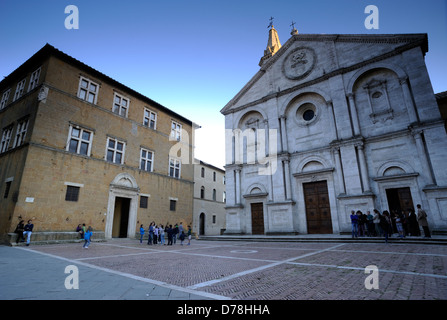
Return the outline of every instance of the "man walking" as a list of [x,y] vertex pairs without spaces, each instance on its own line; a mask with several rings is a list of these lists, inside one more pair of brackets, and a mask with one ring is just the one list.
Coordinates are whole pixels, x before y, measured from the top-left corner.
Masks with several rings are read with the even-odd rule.
[[431,236],[428,225],[427,219],[427,215],[425,211],[425,210],[422,209],[420,204],[417,204],[417,219],[419,224],[423,229],[425,238],[431,238]]

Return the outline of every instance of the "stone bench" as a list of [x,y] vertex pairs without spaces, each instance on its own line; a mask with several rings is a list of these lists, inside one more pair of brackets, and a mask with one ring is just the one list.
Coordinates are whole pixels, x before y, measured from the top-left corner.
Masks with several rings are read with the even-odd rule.
[[[73,231],[72,232],[66,231],[37,231],[32,233],[31,238],[31,244],[44,244],[65,243],[80,242],[85,241],[80,238],[80,233]],[[9,245],[13,246],[18,245],[26,245],[26,238],[24,242],[19,242],[17,245],[17,241],[18,233],[8,233],[8,241]],[[105,235],[103,231],[93,231],[92,241],[105,241]]]

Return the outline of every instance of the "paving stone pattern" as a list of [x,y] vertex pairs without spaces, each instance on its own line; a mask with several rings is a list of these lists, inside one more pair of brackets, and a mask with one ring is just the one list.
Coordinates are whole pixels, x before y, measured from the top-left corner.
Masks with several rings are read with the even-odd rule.
[[[124,239],[115,239],[107,242],[92,243],[89,249],[83,249],[82,244],[38,245],[25,248],[0,247],[0,299],[70,299],[193,300],[211,299],[264,300],[441,300],[447,299],[447,245],[364,243],[328,243],[310,242],[302,243],[280,242],[218,241],[193,240],[190,246],[177,244],[170,246],[140,244],[138,240]],[[80,290],[67,290],[63,284],[67,276],[63,271],[67,265],[75,265],[79,267]],[[365,288],[365,280],[371,273],[365,273],[365,268],[371,265],[378,267],[378,289]]]

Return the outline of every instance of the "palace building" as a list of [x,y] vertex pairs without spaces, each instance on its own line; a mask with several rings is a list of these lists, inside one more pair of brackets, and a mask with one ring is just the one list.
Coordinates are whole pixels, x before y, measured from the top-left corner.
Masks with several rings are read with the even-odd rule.
[[[352,35],[334,34],[300,34],[294,28],[288,41],[281,45],[276,29],[271,25],[267,47],[259,63],[260,69],[240,91],[220,112],[225,115],[226,141],[226,234],[337,234],[351,231],[350,212],[360,210],[364,213],[377,209],[381,211],[415,210],[418,203],[427,211],[429,226],[435,232],[445,232],[447,228],[447,142],[446,131],[424,61],[428,48],[428,35],[423,34]],[[446,94],[438,96],[439,102]]]
[[175,223],[192,224],[194,181],[192,131],[197,127],[191,121],[158,103],[47,44],[33,56],[0,82],[0,195],[0,234],[3,241],[8,241],[8,233],[13,233],[19,220],[32,219],[35,233],[59,235],[76,229],[77,225],[83,223],[93,228],[96,238],[128,237],[133,238],[138,231],[141,223],[146,229],[153,220],[158,224]]

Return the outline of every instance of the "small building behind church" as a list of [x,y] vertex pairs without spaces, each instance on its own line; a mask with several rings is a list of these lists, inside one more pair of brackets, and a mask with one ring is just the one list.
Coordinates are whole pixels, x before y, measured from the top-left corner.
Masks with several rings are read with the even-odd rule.
[[225,204],[226,200],[225,183],[225,171],[215,166],[200,160],[196,159],[194,167],[194,228],[199,236],[204,235],[220,235],[226,227],[226,219]]
[[85,64],[47,44],[13,72],[0,82],[0,234],[2,241],[8,241],[8,234],[13,233],[19,220],[33,220],[35,237],[40,233],[57,234],[75,230],[79,223],[92,226],[96,238],[128,237],[134,238],[142,223],[146,230],[152,221],[158,224],[177,223],[192,224],[194,180],[192,137],[195,125],[186,118]]
[[269,31],[268,45],[259,63],[260,69],[240,91],[221,111],[225,116],[227,154],[226,159],[226,234],[337,234],[351,231],[350,212],[359,210],[365,213],[374,209],[391,212],[415,210],[418,203],[428,212],[429,227],[436,233],[447,231],[447,136],[424,60],[428,50],[428,34],[347,35],[339,34],[299,34],[295,28],[283,46],[273,24]]

